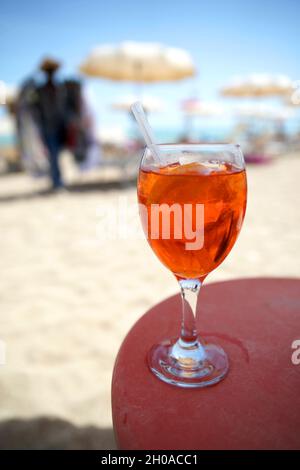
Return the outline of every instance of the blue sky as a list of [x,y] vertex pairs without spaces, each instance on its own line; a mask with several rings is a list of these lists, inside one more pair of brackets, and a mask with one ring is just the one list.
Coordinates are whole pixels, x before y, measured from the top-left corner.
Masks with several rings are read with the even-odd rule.
[[[152,118],[155,123],[169,122],[178,123],[180,118],[177,112],[179,100],[195,94],[206,100],[216,100],[218,89],[233,76],[256,72],[283,73],[294,79],[300,79],[300,30],[299,26],[300,10],[300,0],[288,0],[277,2],[268,0],[236,1],[170,1],[166,0],[138,1],[64,0],[51,2],[2,0],[0,14],[0,80],[14,84],[35,71],[41,56],[52,53],[64,62],[63,75],[75,74],[78,65],[93,46],[105,43],[117,43],[124,40],[153,41],[189,50],[197,66],[198,74],[196,78],[173,83],[144,86],[145,93],[157,96],[165,100],[166,106],[165,112]],[[121,114],[109,111],[109,103],[118,97],[134,92],[133,84],[84,79],[102,123],[123,123],[125,118]]]

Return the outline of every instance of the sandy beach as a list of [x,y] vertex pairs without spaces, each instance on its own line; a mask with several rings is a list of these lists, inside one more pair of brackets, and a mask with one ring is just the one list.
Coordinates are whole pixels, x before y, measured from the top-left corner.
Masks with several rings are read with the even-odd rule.
[[[150,307],[164,298],[179,291],[175,279],[158,261],[139,232],[105,237],[107,226],[107,209],[110,214],[125,202],[131,206],[130,225],[138,227],[135,184],[120,184],[109,180],[108,176],[103,180],[100,172],[87,177],[79,177],[74,173],[69,176],[70,191],[54,195],[45,194],[45,181],[34,181],[24,174],[4,176],[0,179],[1,249],[1,272],[0,297],[1,301],[0,338],[6,345],[6,364],[0,367],[0,447],[65,448],[112,448],[114,444],[112,430],[110,400],[110,384],[114,360],[123,339],[136,320]],[[270,164],[248,167],[248,207],[242,232],[232,252],[222,265],[208,277],[207,282],[236,278],[265,276],[300,277],[299,251],[300,199],[299,175],[300,171],[300,154],[282,156]]]

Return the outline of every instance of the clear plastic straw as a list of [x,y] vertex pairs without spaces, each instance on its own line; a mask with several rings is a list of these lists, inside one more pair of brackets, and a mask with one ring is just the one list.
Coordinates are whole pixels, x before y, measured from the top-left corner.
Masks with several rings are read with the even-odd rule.
[[138,124],[147,146],[151,151],[155,160],[160,166],[163,164],[162,160],[162,156],[161,156],[158,148],[154,141],[152,130],[148,121],[142,105],[140,102],[136,102],[130,107]]

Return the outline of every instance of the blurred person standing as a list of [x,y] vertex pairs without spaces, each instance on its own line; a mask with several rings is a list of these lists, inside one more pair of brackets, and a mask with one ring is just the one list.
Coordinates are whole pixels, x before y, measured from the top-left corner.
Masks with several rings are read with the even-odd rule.
[[50,57],[44,59],[40,65],[40,70],[45,73],[46,79],[45,83],[37,87],[37,94],[38,96],[37,105],[39,126],[44,144],[48,151],[49,156],[50,174],[52,182],[52,188],[56,190],[63,187],[63,181],[59,161],[59,156],[65,142],[65,89],[62,83],[57,81],[55,75],[57,71],[60,67],[60,63],[56,60]]

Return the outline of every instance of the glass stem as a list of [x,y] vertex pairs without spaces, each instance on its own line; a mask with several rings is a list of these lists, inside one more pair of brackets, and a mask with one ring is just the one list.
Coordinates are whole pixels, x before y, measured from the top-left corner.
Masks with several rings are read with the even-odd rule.
[[201,282],[197,279],[193,279],[189,280],[180,280],[179,283],[181,291],[182,305],[182,319],[180,339],[181,346],[189,347],[196,344],[198,338],[196,324],[196,312],[197,308],[198,296],[201,286]]
[[196,315],[198,296],[201,286],[201,282],[197,279],[192,279],[188,280],[180,280],[179,283],[181,291],[182,305],[182,316],[181,333],[179,338],[173,345],[170,355],[177,365],[176,365],[181,371],[190,372],[197,369],[202,366],[203,362],[206,358],[206,352],[204,347],[201,343],[198,336],[196,326]]

